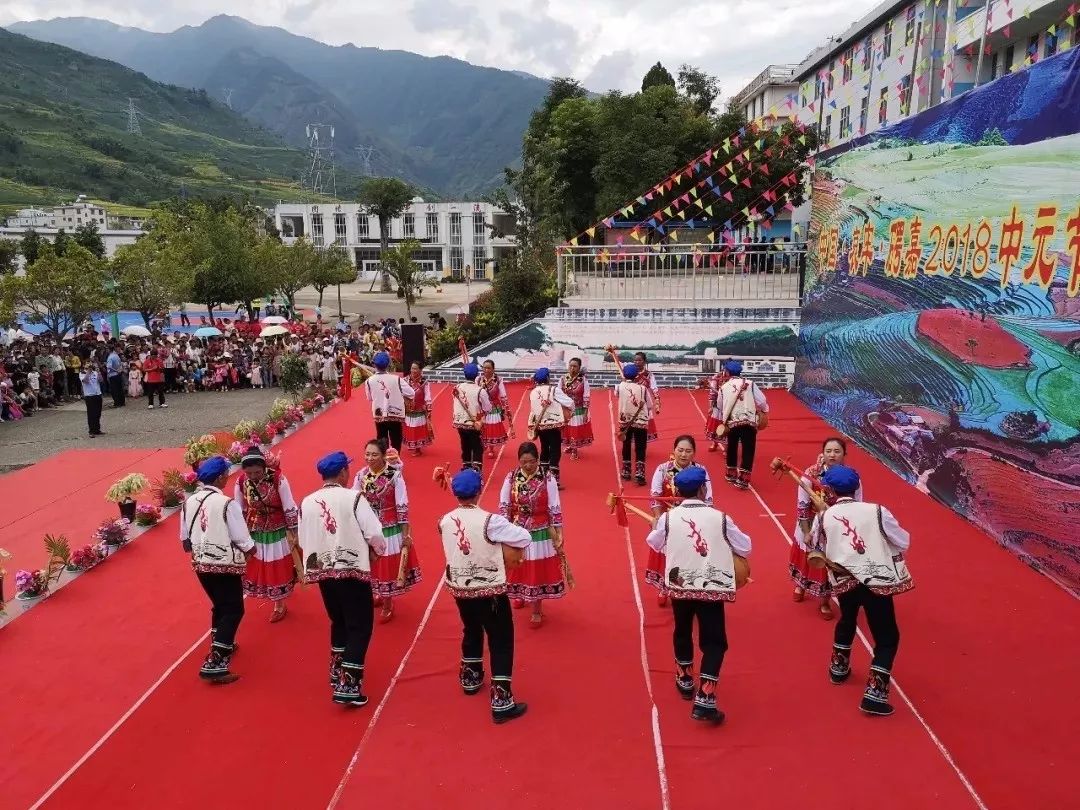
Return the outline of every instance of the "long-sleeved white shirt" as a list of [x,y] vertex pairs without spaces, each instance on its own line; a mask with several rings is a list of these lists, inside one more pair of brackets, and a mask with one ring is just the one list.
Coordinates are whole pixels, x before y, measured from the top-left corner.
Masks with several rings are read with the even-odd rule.
[[[734,554],[744,558],[750,555],[752,547],[751,538],[740,530],[731,518],[725,514],[724,518],[727,537]],[[655,527],[649,534],[646,539],[647,544],[657,552],[662,552],[666,549],[667,533],[666,529],[669,512],[665,512],[658,519]],[[704,503],[697,499],[686,499],[683,504]]]
[[492,513],[487,524],[487,538],[493,542],[502,543],[515,548],[524,549],[529,547],[532,542],[532,537],[529,531],[511,522],[501,515]]
[[[228,504],[225,512],[226,522],[231,543],[245,553],[255,546],[251,537],[239,500],[232,499]],[[181,519],[180,524],[180,539],[183,544],[190,540],[190,531],[188,521]],[[198,492],[204,492],[210,490],[221,493],[221,489],[204,485],[189,497],[198,499]]]

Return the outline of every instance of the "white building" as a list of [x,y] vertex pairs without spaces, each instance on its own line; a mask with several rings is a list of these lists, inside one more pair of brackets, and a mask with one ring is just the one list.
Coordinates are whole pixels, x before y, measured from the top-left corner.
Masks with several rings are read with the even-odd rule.
[[[109,230],[99,227],[99,234],[103,241],[107,258],[111,258],[120,246],[134,243],[144,232],[140,230]],[[28,231],[33,230],[41,237],[51,242],[55,241],[59,228],[44,228],[32,226],[13,227],[9,225],[0,228],[0,239],[19,241]],[[64,227],[65,234],[70,238],[74,230]]]
[[783,65],[768,65],[753,81],[733,96],[733,105],[744,112],[747,121],[756,122],[760,125],[770,127],[776,126],[797,113],[796,105],[798,85],[795,76],[798,65],[787,64]]
[[[403,214],[390,222],[389,240],[391,245],[410,238],[418,240],[422,246],[416,259],[423,267],[444,277],[464,278],[467,268],[472,279],[491,279],[495,263],[509,257],[514,249],[514,221],[512,217],[491,204],[483,202],[445,202],[429,203],[417,197]],[[345,248],[362,279],[372,279],[378,270],[380,249],[380,227],[378,218],[356,203],[317,204],[305,203],[283,203],[276,206],[274,213],[275,222],[286,244],[303,236],[319,247],[335,245]]]
[[51,224],[53,216],[51,211],[41,209],[30,208],[18,210],[14,215],[8,217],[5,223],[7,227],[16,228],[40,228],[51,227]]
[[837,146],[918,113],[977,86],[1077,44],[1076,25],[1068,25],[1070,0],[1027,0],[1023,8],[1006,0],[887,0],[810,55],[796,68],[795,79],[798,83],[798,114],[802,122],[819,127],[823,149]]
[[106,218],[106,209],[102,206],[88,201],[85,195],[80,195],[74,203],[55,207],[52,211],[52,220],[48,227],[59,229],[63,228],[67,232],[71,232],[83,225],[90,224],[96,225],[99,230],[103,230],[107,227]]

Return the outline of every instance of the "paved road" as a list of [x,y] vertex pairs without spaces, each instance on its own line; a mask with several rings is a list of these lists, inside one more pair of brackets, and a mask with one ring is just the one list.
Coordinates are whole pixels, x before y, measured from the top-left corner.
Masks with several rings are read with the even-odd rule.
[[[369,321],[390,317],[398,318],[407,316],[403,300],[398,298],[395,293],[386,294],[378,292],[378,283],[374,292],[369,292],[371,281],[363,281],[342,286],[342,308],[347,315],[354,316],[362,315]],[[412,314],[426,324],[429,312],[439,312],[451,323],[455,316],[446,312],[448,308],[462,304],[491,288],[489,282],[474,282],[468,285],[461,283],[450,283],[442,285],[440,293],[433,288],[426,288],[412,309]],[[323,303],[324,317],[329,318],[336,316],[338,309],[336,288],[329,288],[324,292]],[[308,288],[298,293],[295,297],[298,308],[313,308],[318,300],[318,294],[314,289]]]
[[167,409],[147,410],[145,399],[129,400],[126,408],[115,410],[107,403],[102,416],[102,426],[106,435],[92,439],[88,438],[84,404],[79,402],[41,411],[30,418],[0,424],[0,473],[12,471],[66,450],[99,447],[126,448],[182,446],[191,436],[231,428],[242,419],[264,419],[276,396],[282,395],[280,389],[259,390],[243,389],[237,391],[169,395]]

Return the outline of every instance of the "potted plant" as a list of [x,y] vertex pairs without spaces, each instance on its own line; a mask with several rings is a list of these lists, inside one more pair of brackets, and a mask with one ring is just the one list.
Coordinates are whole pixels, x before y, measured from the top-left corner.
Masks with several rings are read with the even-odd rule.
[[46,533],[44,537],[44,546],[49,558],[45,569],[46,581],[46,590],[52,582],[58,582],[63,570],[71,563],[71,552],[69,542],[65,535],[55,536]]
[[198,479],[196,471],[189,471],[183,474],[184,491],[189,494],[194,492],[198,487]]
[[139,473],[131,473],[118,481],[106,492],[106,499],[118,504],[121,516],[129,521],[134,520],[137,506],[135,498],[147,485],[147,478]]
[[23,569],[18,571],[16,575],[16,584],[17,600],[33,603],[45,597],[48,591],[48,581],[46,571],[42,570],[31,571]]
[[75,573],[88,570],[104,559],[105,553],[100,544],[88,544],[72,552],[70,560],[67,566],[67,571]]
[[219,452],[218,440],[211,434],[205,434],[199,437],[190,438],[185,448],[184,463],[190,466],[193,470],[197,471],[198,465],[204,460],[213,456]]
[[94,539],[106,547],[106,551],[110,552],[125,544],[128,539],[128,529],[130,525],[130,521],[123,519],[103,522],[94,535]]
[[155,501],[160,508],[174,508],[180,506],[183,502],[186,485],[183,475],[177,469],[171,469],[164,472],[161,479],[153,484],[151,489]]
[[138,506],[135,516],[135,521],[137,525],[144,527],[150,527],[155,525],[161,520],[161,510],[157,506],[150,504],[143,504]]

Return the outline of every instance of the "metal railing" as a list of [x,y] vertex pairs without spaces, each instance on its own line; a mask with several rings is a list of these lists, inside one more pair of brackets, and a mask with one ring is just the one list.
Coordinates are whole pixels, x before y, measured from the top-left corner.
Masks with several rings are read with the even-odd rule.
[[764,303],[783,306],[798,306],[801,296],[801,279],[805,270],[806,243],[782,242],[778,243],[746,243],[715,245],[580,246],[561,250],[557,258],[559,288],[563,300],[579,305],[584,302],[663,301],[693,302],[696,306],[709,302],[736,302],[753,307]]

